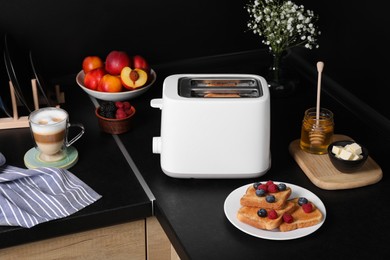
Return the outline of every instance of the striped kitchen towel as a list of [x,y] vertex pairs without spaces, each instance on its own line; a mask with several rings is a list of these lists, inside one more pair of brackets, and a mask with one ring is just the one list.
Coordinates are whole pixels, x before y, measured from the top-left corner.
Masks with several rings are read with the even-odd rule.
[[25,169],[12,166],[5,164],[4,158],[0,152],[0,225],[5,226],[19,226],[29,228],[41,223],[56,219],[59,219],[70,215],[97,201],[101,196],[69,171],[64,169],[45,167],[33,169]]

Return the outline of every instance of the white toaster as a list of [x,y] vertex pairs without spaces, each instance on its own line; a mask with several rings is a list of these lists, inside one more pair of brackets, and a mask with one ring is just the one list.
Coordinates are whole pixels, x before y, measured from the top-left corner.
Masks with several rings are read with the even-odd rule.
[[167,77],[163,82],[162,98],[150,100],[152,107],[161,109],[161,137],[153,137],[153,153],[160,154],[161,168],[166,175],[178,178],[251,178],[260,176],[266,173],[270,167],[271,162],[270,147],[270,96],[266,80],[262,76],[245,74],[178,74]]

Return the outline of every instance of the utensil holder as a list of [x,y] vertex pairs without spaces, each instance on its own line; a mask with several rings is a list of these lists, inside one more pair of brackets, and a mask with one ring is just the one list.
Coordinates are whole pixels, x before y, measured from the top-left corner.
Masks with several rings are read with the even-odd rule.
[[[15,90],[13,85],[11,81],[9,81],[10,93],[11,98],[12,106],[13,117],[11,119],[10,117],[0,118],[0,129],[4,129],[21,128],[29,127],[28,118],[28,116],[23,116],[19,117],[17,105],[17,102],[15,94]],[[34,107],[35,110],[39,108],[39,100],[36,79],[31,79]],[[57,84],[55,87],[56,94],[56,98],[58,103],[63,103],[65,102],[64,93],[60,92],[60,88]]]

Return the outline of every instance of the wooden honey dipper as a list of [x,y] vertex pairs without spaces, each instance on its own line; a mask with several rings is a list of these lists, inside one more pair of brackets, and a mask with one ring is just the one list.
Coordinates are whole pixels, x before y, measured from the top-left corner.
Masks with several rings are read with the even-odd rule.
[[320,128],[319,122],[320,118],[320,102],[321,86],[321,82],[322,72],[324,67],[324,63],[320,61],[317,64],[318,77],[317,86],[317,93],[316,114],[316,124],[310,132],[309,134],[309,138],[312,145],[321,145],[323,144],[325,139],[325,135],[323,131]]

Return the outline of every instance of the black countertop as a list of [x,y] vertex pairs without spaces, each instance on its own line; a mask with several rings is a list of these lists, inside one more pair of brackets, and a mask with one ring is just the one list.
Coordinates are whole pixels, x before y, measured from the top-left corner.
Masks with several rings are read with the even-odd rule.
[[[137,110],[133,129],[128,133],[112,137],[99,131],[93,113],[93,105],[72,79],[66,80],[67,92],[66,109],[70,111],[70,120],[85,123],[88,132],[75,145],[80,155],[79,163],[69,169],[104,197],[98,202],[69,217],[39,225],[31,229],[1,227],[0,231],[1,247],[12,245],[116,223],[156,215],[179,255],[183,259],[241,259],[265,256],[311,259],[383,257],[390,254],[386,247],[390,234],[386,232],[390,225],[387,219],[390,213],[386,203],[390,193],[385,173],[389,166],[385,151],[390,142],[385,132],[370,120],[370,115],[357,116],[360,110],[341,98],[335,99],[331,86],[323,85],[322,105],[335,112],[335,133],[348,135],[367,146],[371,156],[381,167],[384,173],[383,179],[375,184],[359,188],[333,191],[320,189],[309,180],[288,152],[288,145],[300,136],[300,127],[304,110],[315,105],[316,87],[316,70],[302,72],[299,59],[291,58],[290,65],[308,77],[299,77],[300,85],[295,94],[288,97],[271,99],[271,145],[272,167],[265,175],[254,179],[179,179],[166,176],[160,168],[160,156],[152,153],[152,136],[160,136],[160,109],[150,108],[150,99],[161,97],[162,83],[166,76],[179,73],[250,73],[265,75],[269,62],[265,51],[251,53],[239,53],[228,56],[218,56],[159,65],[154,67],[158,77],[156,83],[147,93],[131,101]],[[284,241],[277,241],[258,238],[245,234],[232,225],[224,215],[223,205],[226,198],[233,190],[241,186],[259,180],[272,180],[295,184],[312,191],[324,202],[327,212],[326,220],[322,227],[312,234],[302,238]],[[22,166],[22,157],[32,143],[27,129],[0,130],[0,146],[9,164]]]
[[[79,157],[77,163],[69,170],[98,193],[102,195],[101,199],[69,217],[40,224],[29,229],[16,227],[0,227],[0,248],[71,233],[152,216],[152,201],[134,174],[128,162],[113,137],[100,131],[97,120],[94,114],[94,105],[91,100],[75,83],[75,76],[62,81],[61,89],[65,92],[65,104],[60,105],[69,113],[70,121],[84,124],[86,130],[84,135],[73,145],[78,151]],[[7,164],[25,168],[23,159],[24,155],[34,144],[28,128],[0,129],[0,150],[6,158]]]

